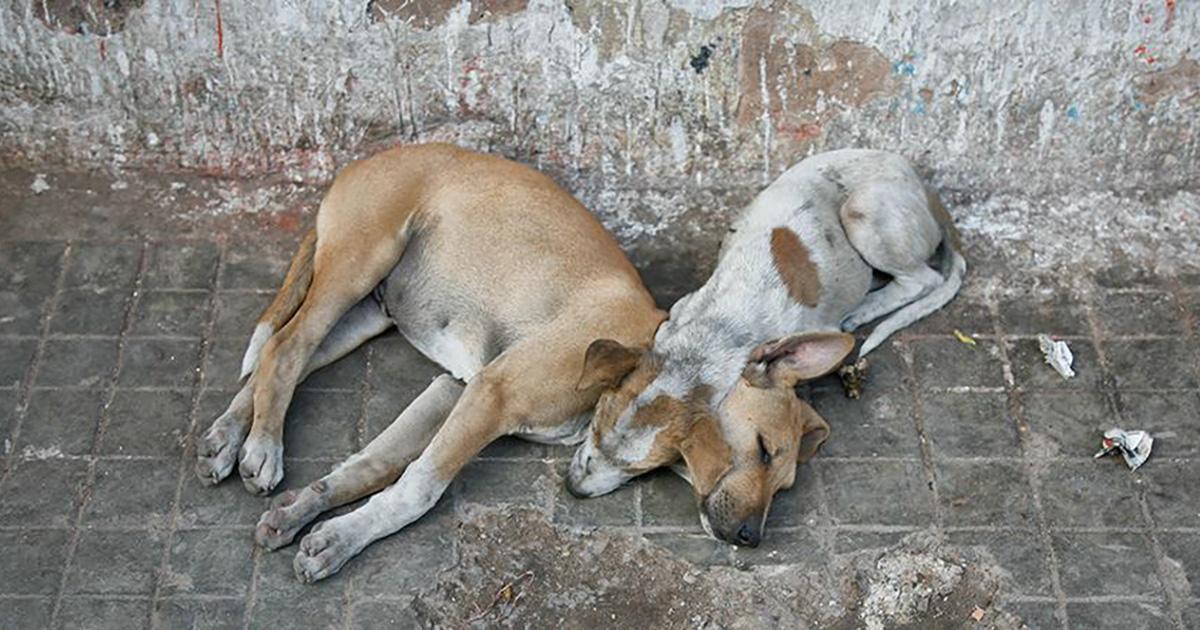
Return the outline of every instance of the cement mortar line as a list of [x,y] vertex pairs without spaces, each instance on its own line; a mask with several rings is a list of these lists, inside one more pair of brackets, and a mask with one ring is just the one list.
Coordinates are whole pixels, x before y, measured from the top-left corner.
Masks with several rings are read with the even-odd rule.
[[[43,302],[42,311],[39,317],[39,333],[33,357],[26,369],[18,388],[18,402],[14,420],[8,436],[9,443],[14,450],[19,444],[20,436],[34,391],[33,386],[38,378],[45,353],[46,339],[51,321],[64,287],[72,246],[70,241],[63,244],[63,251],[59,259],[53,292]],[[12,453],[4,452],[5,460],[0,477],[0,488],[5,487],[11,475],[15,460]]]
[[[1020,391],[1016,386],[1016,381],[1009,356],[1007,341],[996,344],[1000,360],[1005,387],[1008,391],[1006,408],[1009,415],[1009,420],[1017,425],[1021,453],[1026,481],[1031,492],[1038,535],[1041,544],[1046,549],[1047,569],[1055,602],[1056,615],[1063,630],[1071,630],[1066,605],[1066,594],[1061,581],[1061,568],[1050,533],[1035,472],[1036,460],[1032,457],[1028,438],[1030,429],[1024,417]],[[985,300],[992,322],[994,333],[999,338],[1004,339],[1003,321],[999,311],[999,301],[993,289],[986,292]]]
[[[1161,591],[1164,596],[1175,626],[1180,630],[1187,630],[1182,618],[1182,606],[1175,593],[1167,570],[1166,557],[1157,535],[1153,532],[1154,522],[1145,494],[1145,486],[1139,484],[1135,491],[1143,522],[1148,531],[1144,534],[1151,542],[1151,550],[1155,560],[1155,571],[1160,581]],[[1092,294],[1085,302],[1084,313],[1095,339],[1093,343],[1101,373],[1101,387],[1122,426],[1128,426],[1124,413],[1124,405],[1119,392],[1115,386],[1116,381],[1109,364],[1106,349],[1101,341],[1102,328],[1095,311],[1096,294]]]
[[[180,504],[187,472],[187,464],[193,452],[201,398],[207,381],[205,366],[212,347],[210,339],[216,321],[217,313],[215,291],[209,290],[206,302],[205,332],[201,339],[200,353],[197,369],[192,383],[188,427],[185,433],[185,444],[179,457],[176,473],[176,486],[169,511],[167,528],[163,553],[152,596],[151,627],[156,628],[163,625],[158,604],[162,598],[163,584],[171,570],[171,552],[180,516]],[[224,246],[219,246],[216,266],[211,273],[210,286],[215,286],[221,277],[224,261]]]
[[[363,376],[359,383],[359,409],[355,424],[356,442],[359,453],[368,445],[367,433],[368,429],[367,419],[369,402],[373,393],[373,389],[371,385],[374,368],[374,356],[376,349],[368,340],[364,345],[365,358]],[[350,630],[353,626],[353,613],[352,602],[358,586],[357,581],[358,576],[354,575],[345,580],[343,587],[341,611],[342,621],[342,627]]]
[[[835,554],[836,533],[828,529],[834,522],[829,508],[828,495],[821,466],[814,465],[814,460],[821,457],[819,450],[813,458],[795,474],[808,474],[812,476],[817,503],[817,513],[821,524],[827,526],[826,530],[818,530],[816,538],[821,549],[827,559],[832,560]],[[835,592],[837,585],[837,579],[833,572],[830,561],[827,565],[828,570],[821,572],[827,588]],[[767,532],[772,532],[775,528],[767,528]],[[806,393],[811,394],[811,385]],[[798,491],[794,487],[790,492]]]
[[903,386],[907,388],[912,401],[911,418],[918,440],[921,465],[927,486],[932,494],[934,533],[938,542],[944,542],[945,515],[940,496],[940,487],[934,461],[932,447],[925,428],[923,409],[923,400],[915,369],[912,348],[905,341],[897,341],[892,344],[897,349],[904,367]]
[[[108,425],[111,419],[110,413],[117,389],[117,383],[124,366],[126,343],[126,336],[133,325],[147,271],[148,259],[148,246],[146,242],[141,243],[138,266],[130,296],[126,300],[121,333],[118,337],[115,363],[110,375],[109,384],[104,390],[105,399],[92,443],[91,455],[95,456],[98,452]],[[81,535],[82,523],[94,489],[97,460],[93,459],[88,463],[84,481],[79,497],[79,503],[76,513],[60,582],[51,614],[50,625],[55,626],[61,611],[63,597],[78,547]]]

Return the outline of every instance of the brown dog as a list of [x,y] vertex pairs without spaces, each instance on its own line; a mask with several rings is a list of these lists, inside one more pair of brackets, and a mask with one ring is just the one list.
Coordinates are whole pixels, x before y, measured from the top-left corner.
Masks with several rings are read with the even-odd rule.
[[281,290],[260,319],[243,364],[245,385],[199,443],[197,472],[211,484],[229,475],[236,461],[248,491],[269,493],[283,477],[282,438],[284,415],[298,382],[309,372],[335,360],[393,325],[420,351],[447,369],[379,437],[328,475],[297,492],[284,493],[261,518],[255,534],[259,544],[274,549],[290,543],[298,530],[322,512],[383,489],[358,510],[323,522],[303,539],[294,564],[298,577],[307,582],[330,576],[371,542],[405,527],[431,508],[460,469],[491,441],[508,434],[548,443],[579,443],[586,435],[599,388],[576,388],[589,343],[599,337],[645,346],[664,317],[614,240],[583,206],[543,174],[515,163],[445,145],[422,145],[394,149],[349,165],[338,175],[320,207],[315,226],[298,249]]

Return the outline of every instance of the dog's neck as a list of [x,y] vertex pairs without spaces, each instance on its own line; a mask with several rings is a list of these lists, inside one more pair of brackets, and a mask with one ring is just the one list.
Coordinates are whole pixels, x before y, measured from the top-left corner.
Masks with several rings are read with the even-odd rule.
[[752,296],[740,296],[724,287],[717,274],[703,287],[679,300],[671,309],[669,318],[660,326],[655,337],[654,350],[664,361],[658,390],[680,398],[694,387],[703,384],[713,387],[714,403],[718,403],[725,398],[737,382],[752,351],[761,344],[807,328],[802,325],[788,330],[776,330],[775,320],[749,306],[752,302]]

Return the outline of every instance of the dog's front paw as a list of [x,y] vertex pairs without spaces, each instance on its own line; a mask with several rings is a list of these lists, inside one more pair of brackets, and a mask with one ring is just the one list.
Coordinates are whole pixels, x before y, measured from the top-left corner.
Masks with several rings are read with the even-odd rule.
[[196,474],[204,484],[215,485],[229,475],[237,462],[239,451],[245,437],[245,431],[242,425],[222,415],[216,420],[204,436],[200,438],[196,446]]
[[352,529],[342,516],[320,524],[303,538],[293,564],[296,577],[303,583],[313,583],[337,573],[347,561],[359,553],[366,545],[358,536],[349,533]]
[[255,531],[255,539],[257,544],[269,550],[276,550],[291,543],[299,531],[322,511],[321,506],[317,505],[311,490],[306,488],[300,491],[289,490],[276,497],[272,502],[271,508],[261,515]]
[[247,491],[257,495],[269,494],[283,478],[283,448],[280,441],[261,435],[253,435],[242,445],[239,473]]

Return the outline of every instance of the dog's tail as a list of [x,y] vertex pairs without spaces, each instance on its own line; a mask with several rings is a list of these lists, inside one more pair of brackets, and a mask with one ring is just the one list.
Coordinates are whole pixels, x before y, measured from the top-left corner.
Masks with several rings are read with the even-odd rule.
[[927,187],[926,191],[929,209],[941,228],[942,233],[940,270],[945,280],[920,298],[905,306],[878,324],[865,341],[859,352],[860,358],[869,353],[894,333],[931,314],[952,300],[961,288],[967,269],[967,264],[962,252],[961,237],[950,216],[935,191]]
[[262,349],[273,334],[282,328],[294,315],[306,297],[313,275],[313,262],[317,238],[316,227],[307,232],[293,257],[283,283],[272,302],[260,316],[242,361],[241,370],[241,379],[249,376],[256,368]]

